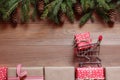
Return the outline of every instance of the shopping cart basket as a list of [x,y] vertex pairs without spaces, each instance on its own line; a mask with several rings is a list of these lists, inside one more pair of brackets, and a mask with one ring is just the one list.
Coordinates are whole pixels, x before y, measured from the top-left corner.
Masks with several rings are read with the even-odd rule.
[[95,43],[91,43],[91,41],[90,34],[88,33],[83,33],[85,34],[80,34],[75,37],[74,40],[75,38],[74,42],[75,48],[74,46],[75,52],[75,56],[79,62],[80,64],[79,65],[83,66],[85,64],[98,64],[96,65],[101,66],[101,61],[99,57],[100,49],[100,44],[102,40],[102,36],[101,35],[98,37],[98,41]]

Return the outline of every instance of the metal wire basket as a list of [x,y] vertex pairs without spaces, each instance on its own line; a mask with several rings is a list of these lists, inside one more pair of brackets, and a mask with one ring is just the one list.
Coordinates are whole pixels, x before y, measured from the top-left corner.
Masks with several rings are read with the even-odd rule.
[[83,40],[85,41],[79,41],[79,43],[77,42],[78,43],[74,45],[76,46],[75,47],[76,51],[74,52],[76,52],[75,55],[77,59],[78,63],[79,61],[79,66],[82,66],[86,64],[94,64],[98,66],[101,66],[101,59],[99,58],[100,48],[100,44],[102,40],[102,36],[101,35],[98,37],[98,41],[95,43],[93,43],[81,46],[77,46],[77,45],[78,44],[82,42],[86,42],[87,44],[87,41]]

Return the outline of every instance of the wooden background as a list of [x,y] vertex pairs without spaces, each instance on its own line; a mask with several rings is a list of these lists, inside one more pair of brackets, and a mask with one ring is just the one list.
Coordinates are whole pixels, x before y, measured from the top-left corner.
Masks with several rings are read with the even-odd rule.
[[94,43],[95,41],[96,43],[98,35],[101,34],[102,34],[104,38],[102,42],[100,57],[101,57],[103,66],[120,66],[120,24],[115,24],[114,27],[106,27],[108,26],[100,23],[89,23],[89,22],[82,27],[80,28],[77,22],[76,22],[73,24],[71,24],[67,22],[62,26],[58,26],[50,23],[44,22],[40,22],[42,23],[36,23],[22,24],[18,24],[17,27],[13,27],[9,24],[0,23],[0,64],[3,65],[11,66],[15,66],[20,63],[24,65],[25,66],[74,66],[73,53],[73,45],[72,47],[73,42],[73,38],[74,34],[84,32],[90,32]]

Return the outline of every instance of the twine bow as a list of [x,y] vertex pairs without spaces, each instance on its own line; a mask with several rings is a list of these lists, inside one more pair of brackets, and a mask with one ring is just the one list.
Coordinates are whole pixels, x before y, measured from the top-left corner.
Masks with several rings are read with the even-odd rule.
[[20,79],[27,75],[27,71],[21,71],[21,69],[22,65],[21,64],[17,65],[17,74],[18,78],[17,76],[18,80],[22,80]]

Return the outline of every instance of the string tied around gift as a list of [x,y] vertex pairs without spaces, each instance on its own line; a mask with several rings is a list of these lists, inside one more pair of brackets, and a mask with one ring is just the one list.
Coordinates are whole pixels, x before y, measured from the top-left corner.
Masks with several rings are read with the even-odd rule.
[[18,78],[17,76],[18,80],[20,80],[24,77],[27,76],[27,71],[23,71],[21,70],[22,66],[23,65],[19,64],[17,66],[17,74]]

